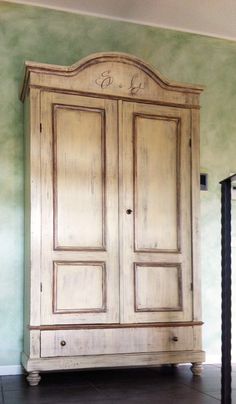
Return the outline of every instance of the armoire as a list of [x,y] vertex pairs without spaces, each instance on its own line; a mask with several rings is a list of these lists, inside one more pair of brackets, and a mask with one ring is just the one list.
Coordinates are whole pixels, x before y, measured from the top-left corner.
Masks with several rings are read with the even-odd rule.
[[199,100],[203,87],[170,81],[139,58],[127,54],[110,52],[94,54],[69,67],[31,62],[26,62],[21,98],[24,103],[25,159],[25,284],[23,365],[28,374],[27,378],[30,385],[38,385],[43,371],[113,367],[149,366],[168,364],[190,363],[193,374],[200,375],[205,354],[202,349],[199,253]]

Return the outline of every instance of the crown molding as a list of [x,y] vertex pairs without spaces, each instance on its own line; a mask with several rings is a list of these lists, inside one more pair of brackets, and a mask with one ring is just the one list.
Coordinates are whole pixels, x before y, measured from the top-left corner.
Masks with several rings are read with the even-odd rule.
[[[106,14],[86,11],[73,7],[67,7],[65,1],[65,5],[61,6],[49,4],[43,4],[39,1],[23,0],[2,0],[3,2],[10,3],[19,4],[37,7],[54,10],[66,12],[75,14],[88,16],[118,21],[131,23],[153,27],[158,28],[171,30],[176,31],[204,36],[212,38],[221,39],[227,40],[235,42],[236,40],[236,34],[231,36],[220,33],[209,32],[205,30],[197,29],[186,29],[174,24],[170,24],[149,22],[146,20],[141,20],[134,18],[125,18],[121,17],[113,16]],[[236,5],[235,7],[235,13],[236,11]]]

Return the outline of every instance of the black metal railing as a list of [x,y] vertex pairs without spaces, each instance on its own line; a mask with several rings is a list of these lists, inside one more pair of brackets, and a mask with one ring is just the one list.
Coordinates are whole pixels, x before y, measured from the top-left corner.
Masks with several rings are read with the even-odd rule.
[[222,268],[221,276],[222,282],[222,295],[221,318],[222,322],[221,337],[221,352],[222,356],[221,381],[221,404],[232,404],[231,393],[231,375],[232,371],[231,366],[231,302],[232,298],[231,285],[231,211],[231,182],[236,180],[236,175],[233,175],[220,182],[221,186],[221,250],[222,262],[221,260]]

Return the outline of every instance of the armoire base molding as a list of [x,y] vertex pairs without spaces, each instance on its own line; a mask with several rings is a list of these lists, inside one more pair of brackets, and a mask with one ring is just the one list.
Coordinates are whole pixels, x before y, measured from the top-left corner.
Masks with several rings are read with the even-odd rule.
[[27,372],[34,372],[64,370],[86,369],[91,368],[127,367],[152,366],[164,364],[187,363],[200,363],[205,361],[205,351],[183,351],[179,352],[175,351],[176,352],[159,352],[131,354],[94,355],[67,357],[41,358],[30,359],[23,351],[22,356],[22,363]]

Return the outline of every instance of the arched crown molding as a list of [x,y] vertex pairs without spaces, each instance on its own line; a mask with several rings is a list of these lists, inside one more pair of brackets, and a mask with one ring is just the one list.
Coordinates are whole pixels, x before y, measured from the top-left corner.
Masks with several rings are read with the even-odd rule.
[[[23,101],[29,85],[38,85],[43,87],[47,87],[46,82],[43,77],[50,76],[56,78],[58,76],[64,76],[64,87],[70,80],[70,84],[68,88],[83,92],[86,85],[87,92],[94,93],[98,93],[110,96],[138,98],[152,98],[155,100],[155,94],[150,93],[150,88],[153,87],[153,82],[156,83],[156,93],[164,92],[168,92],[181,93],[189,94],[189,96],[197,96],[203,91],[204,87],[200,85],[186,84],[168,80],[161,73],[144,61],[134,56],[128,54],[116,52],[95,53],[69,66],[63,66],[25,61],[25,73],[20,98]],[[35,80],[37,74],[40,79]],[[192,98],[192,104],[196,103]],[[49,80],[53,83],[53,79]]]

